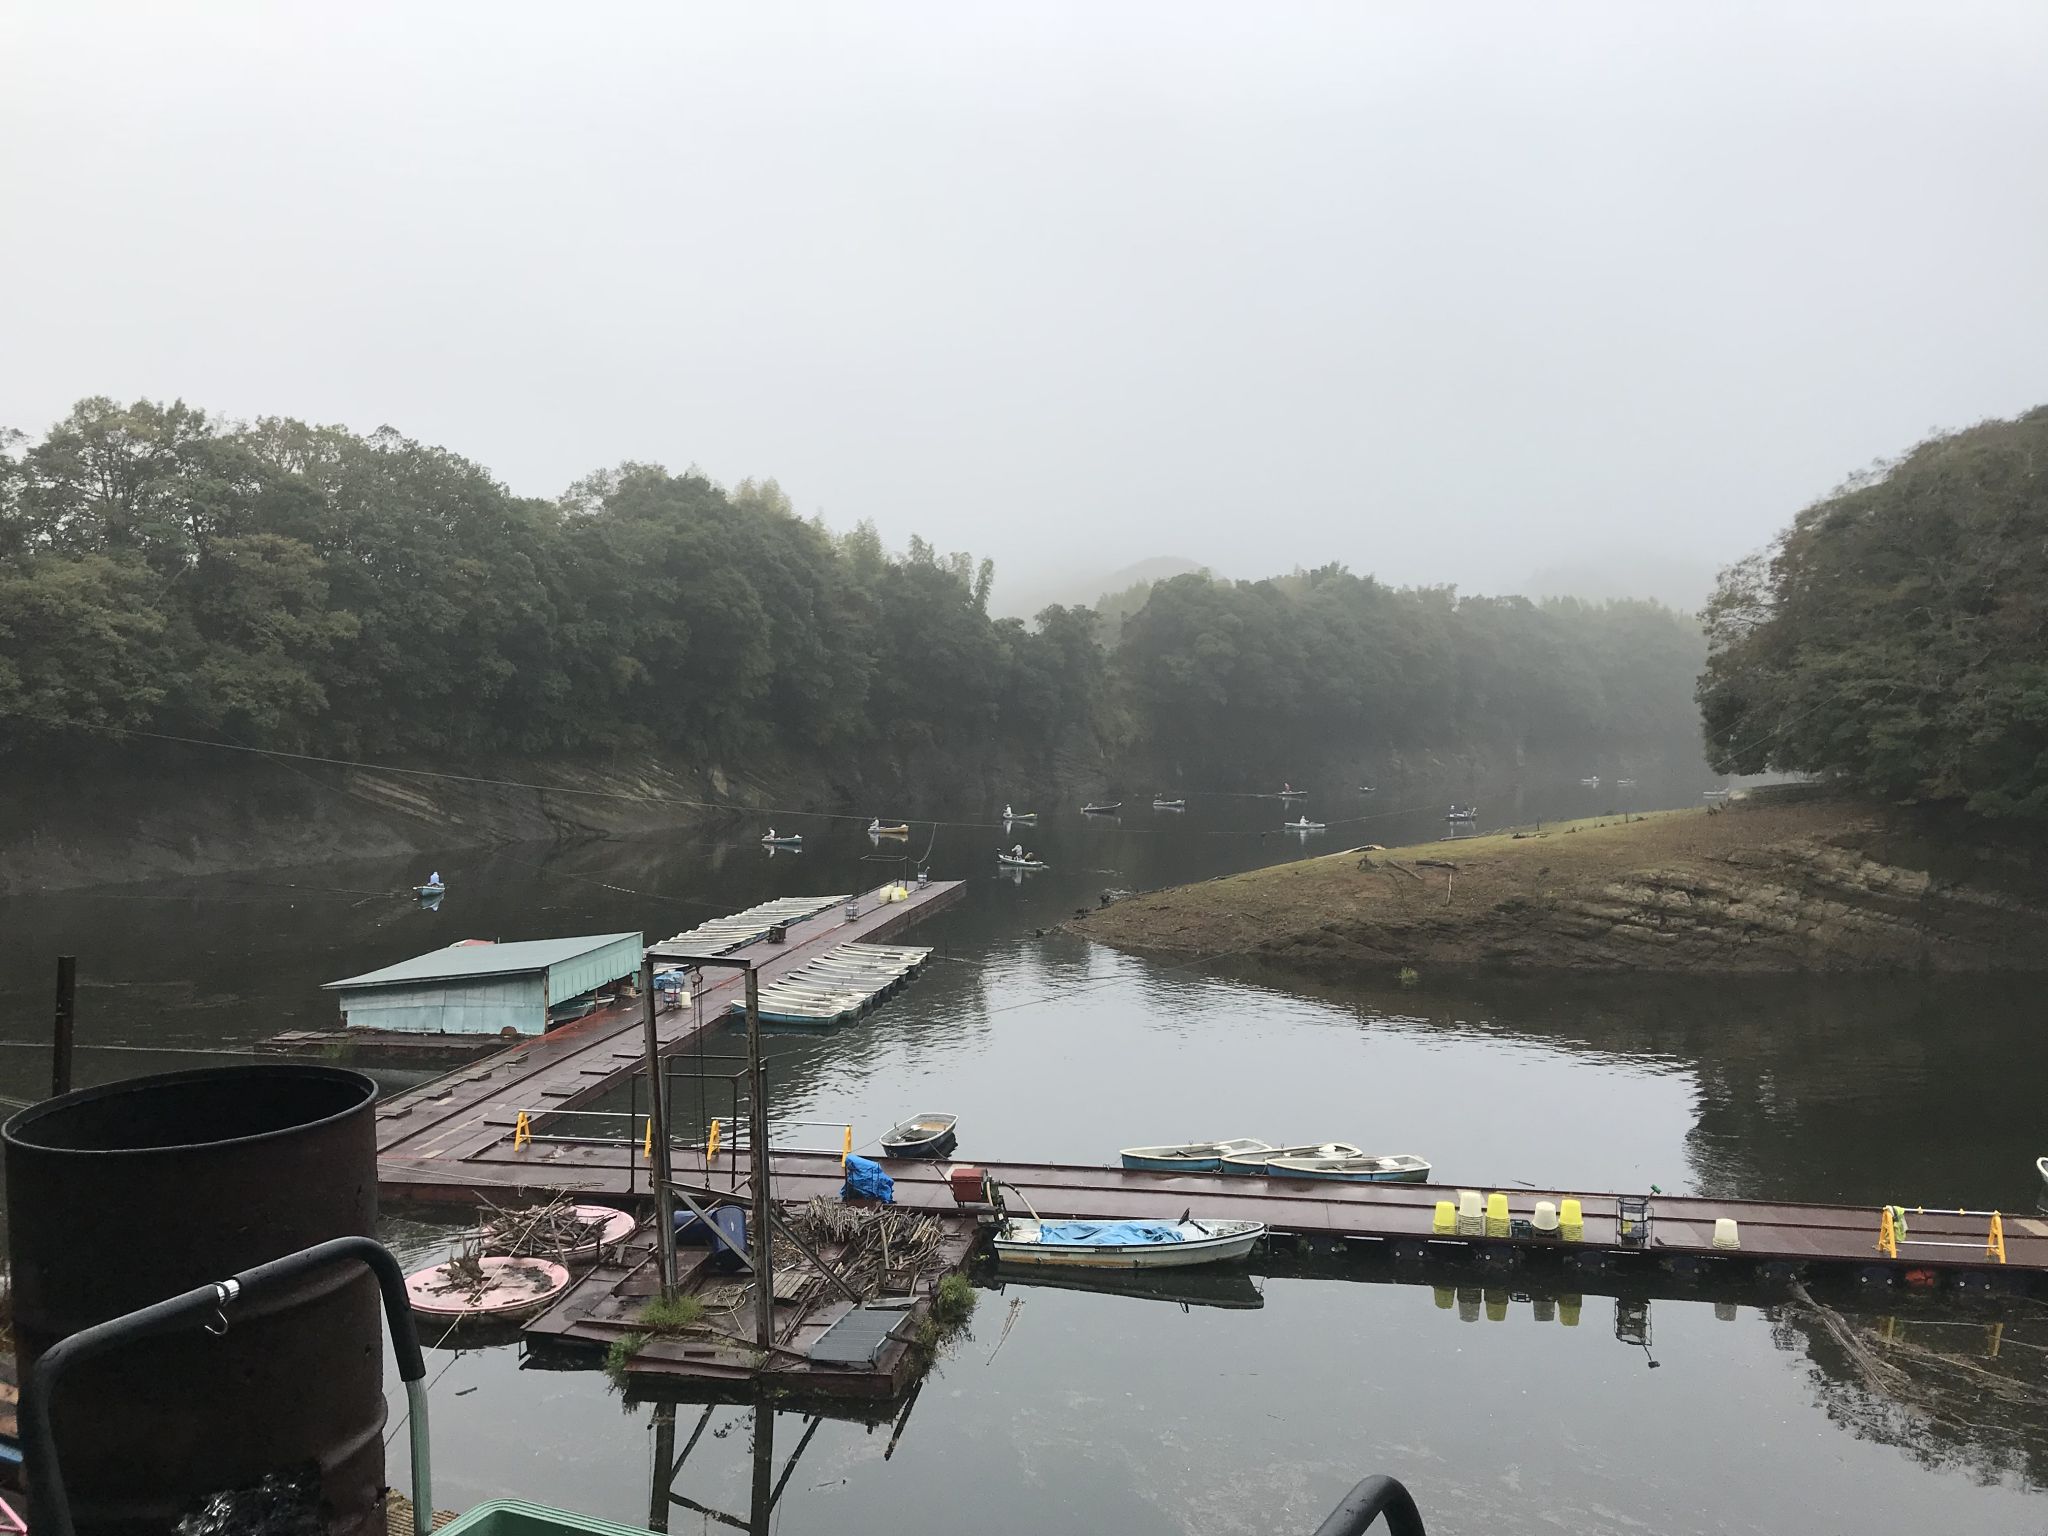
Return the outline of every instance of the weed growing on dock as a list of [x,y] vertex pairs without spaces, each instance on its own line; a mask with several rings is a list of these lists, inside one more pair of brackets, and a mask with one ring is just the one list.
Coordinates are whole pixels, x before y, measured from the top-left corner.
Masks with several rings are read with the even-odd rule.
[[604,1369],[613,1386],[623,1388],[626,1383],[626,1370],[631,1360],[649,1341],[649,1334],[635,1332],[619,1336],[613,1340],[607,1348],[604,1359]]
[[704,1303],[695,1296],[679,1295],[672,1298],[653,1297],[640,1310],[639,1320],[652,1335],[659,1337],[670,1336],[691,1329],[701,1322],[705,1313]]
[[930,1318],[944,1329],[955,1329],[964,1324],[974,1311],[978,1301],[978,1293],[964,1274],[950,1273],[941,1279],[935,1291]]
[[928,1307],[912,1338],[912,1352],[918,1362],[917,1369],[927,1368],[954,1337],[964,1332],[977,1304],[979,1294],[963,1274],[953,1273],[943,1277],[936,1288]]

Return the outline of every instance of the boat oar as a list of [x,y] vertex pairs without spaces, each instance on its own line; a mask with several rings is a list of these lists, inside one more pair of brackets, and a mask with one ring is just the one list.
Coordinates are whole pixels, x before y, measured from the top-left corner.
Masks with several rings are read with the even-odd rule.
[[1193,1226],[1205,1236],[1214,1235],[1209,1228],[1202,1223],[1194,1220],[1191,1215],[1191,1207],[1185,1209],[1181,1219],[1182,1224]]

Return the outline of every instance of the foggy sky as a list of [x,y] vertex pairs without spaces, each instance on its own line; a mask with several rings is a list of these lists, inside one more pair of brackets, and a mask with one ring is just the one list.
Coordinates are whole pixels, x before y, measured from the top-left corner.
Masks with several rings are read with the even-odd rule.
[[626,457],[781,480],[802,511],[996,557],[1004,588],[1171,553],[1245,576],[1336,559],[1391,580],[1503,590],[1560,563],[1634,559],[1710,568],[1756,546],[1847,473],[1926,434],[2048,399],[2048,4],[1568,5],[819,5],[106,5],[0,4],[0,422],[39,434],[81,395],[180,397],[232,416],[281,413],[444,443],[536,496]]

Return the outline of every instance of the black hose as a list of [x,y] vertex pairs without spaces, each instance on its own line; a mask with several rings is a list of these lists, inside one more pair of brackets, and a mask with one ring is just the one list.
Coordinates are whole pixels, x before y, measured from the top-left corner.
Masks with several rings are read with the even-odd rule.
[[73,1536],[73,1526],[51,1426],[51,1408],[62,1373],[74,1364],[140,1340],[197,1326],[221,1333],[232,1324],[227,1312],[241,1296],[353,1258],[367,1265],[378,1279],[402,1380],[411,1383],[425,1377],[424,1360],[399,1264],[390,1251],[368,1237],[340,1237],[240,1272],[228,1280],[206,1284],[152,1305],[78,1331],[57,1342],[41,1356],[23,1384],[20,1403],[25,1456],[35,1497],[38,1536]]
[[1315,1536],[1361,1536],[1381,1514],[1385,1514],[1389,1536],[1426,1536],[1424,1524],[1412,1496],[1398,1480],[1383,1475],[1365,1478],[1356,1485],[1315,1531]]

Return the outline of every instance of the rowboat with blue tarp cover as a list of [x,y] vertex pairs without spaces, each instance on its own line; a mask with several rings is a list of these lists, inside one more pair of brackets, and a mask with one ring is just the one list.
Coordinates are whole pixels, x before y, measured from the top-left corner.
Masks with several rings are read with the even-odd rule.
[[1042,1221],[1011,1218],[996,1230],[993,1243],[998,1260],[1012,1263],[1126,1269],[1177,1267],[1235,1260],[1246,1256],[1267,1231],[1265,1224],[1251,1220],[1107,1221]]
[[1236,1153],[1265,1153],[1273,1151],[1269,1144],[1253,1139],[1234,1139],[1199,1143],[1122,1149],[1121,1160],[1123,1168],[1144,1171],[1181,1172],[1213,1172],[1219,1170],[1224,1156]]

